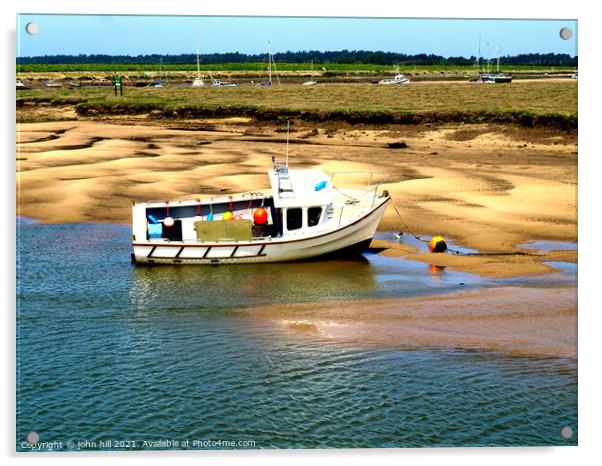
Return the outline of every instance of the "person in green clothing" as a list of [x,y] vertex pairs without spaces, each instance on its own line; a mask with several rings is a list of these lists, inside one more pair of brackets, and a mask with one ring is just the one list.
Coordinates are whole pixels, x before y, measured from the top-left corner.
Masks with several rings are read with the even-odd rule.
[[123,95],[123,90],[122,79],[120,75],[118,74],[116,74],[114,78],[114,92],[116,97],[118,92],[118,88],[119,88],[119,92],[122,97]]

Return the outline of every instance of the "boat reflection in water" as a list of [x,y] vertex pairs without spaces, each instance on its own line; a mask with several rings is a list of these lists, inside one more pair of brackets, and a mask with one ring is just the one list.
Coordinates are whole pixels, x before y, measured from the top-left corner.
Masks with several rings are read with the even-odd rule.
[[133,267],[130,293],[131,305],[135,307],[164,307],[217,309],[255,306],[268,304],[351,299],[355,297],[372,297],[378,294],[378,286],[377,271],[365,257],[361,255],[349,260],[328,260],[271,264],[226,265],[210,267],[182,266],[165,266]]

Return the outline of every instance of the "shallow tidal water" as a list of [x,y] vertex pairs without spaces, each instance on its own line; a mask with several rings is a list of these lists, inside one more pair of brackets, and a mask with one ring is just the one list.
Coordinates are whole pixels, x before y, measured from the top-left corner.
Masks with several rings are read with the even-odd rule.
[[[543,277],[485,280],[470,274],[430,269],[426,264],[367,253],[361,260],[255,265],[134,267],[130,262],[130,227],[119,225],[43,225],[21,221],[17,233],[17,450],[32,450],[24,441],[30,432],[37,432],[40,442],[63,442],[38,448],[42,450],[178,448],[316,448],[535,445],[575,445],[577,441],[577,370],[575,361],[559,358],[508,357],[502,354],[451,350],[405,350],[293,339],[280,328],[236,311],[241,307],[285,303],[426,295],[510,284],[540,286],[575,284],[576,267],[557,264],[563,272]],[[572,428],[573,436],[565,439],[560,433],[564,426]]]

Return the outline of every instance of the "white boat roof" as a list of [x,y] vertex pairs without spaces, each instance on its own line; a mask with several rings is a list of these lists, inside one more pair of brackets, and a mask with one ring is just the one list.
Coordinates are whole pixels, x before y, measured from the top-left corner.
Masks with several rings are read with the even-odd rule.
[[[332,183],[329,176],[319,169],[305,169],[301,170],[289,170],[286,172],[271,170],[268,173],[270,180],[275,208],[288,207],[302,207],[327,205],[332,201],[333,191]],[[322,189],[316,191],[316,186],[322,182],[326,182],[326,186]]]

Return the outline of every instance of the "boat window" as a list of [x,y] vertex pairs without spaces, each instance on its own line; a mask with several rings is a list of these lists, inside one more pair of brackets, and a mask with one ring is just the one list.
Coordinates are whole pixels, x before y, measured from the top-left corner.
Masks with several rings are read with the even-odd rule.
[[294,230],[302,228],[302,208],[291,208],[287,210],[287,230]]
[[308,217],[307,221],[308,223],[308,227],[312,227],[318,225],[321,215],[322,211],[322,207],[311,207],[309,208],[308,209]]

